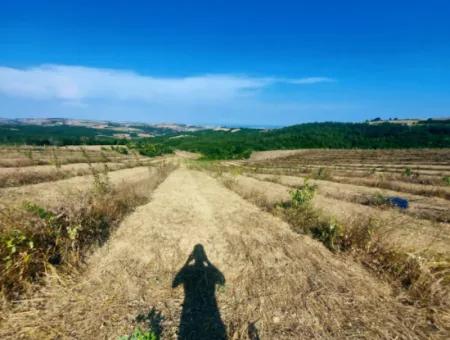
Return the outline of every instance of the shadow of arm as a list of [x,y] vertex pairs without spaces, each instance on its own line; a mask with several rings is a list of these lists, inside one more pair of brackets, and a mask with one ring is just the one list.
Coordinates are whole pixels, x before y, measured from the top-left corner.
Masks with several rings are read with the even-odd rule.
[[221,271],[216,268],[209,260],[206,260],[208,266],[213,274],[214,279],[215,283],[221,285],[225,285],[225,278]]
[[184,282],[185,273],[186,269],[185,265],[176,275],[172,283],[172,288],[176,288],[177,287]]

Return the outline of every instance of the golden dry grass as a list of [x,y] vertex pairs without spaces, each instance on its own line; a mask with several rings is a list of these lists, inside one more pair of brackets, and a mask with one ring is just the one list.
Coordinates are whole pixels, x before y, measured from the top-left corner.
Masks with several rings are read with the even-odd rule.
[[202,244],[209,260],[225,278],[224,286],[216,286],[214,296],[229,339],[254,339],[256,333],[260,339],[338,338],[440,338],[446,333],[428,321],[426,311],[402,303],[392,296],[391,288],[376,278],[355,262],[333,255],[320,243],[309,238],[292,232],[287,224],[244,200],[202,173],[181,169],[174,172],[156,190],[150,203],[140,207],[123,222],[106,246],[99,249],[90,257],[88,265],[83,274],[70,280],[64,277],[50,276],[46,287],[37,295],[16,305],[0,326],[0,337],[73,338],[111,338],[130,333],[136,325],[146,326],[138,316],[155,309],[162,314],[163,338],[176,339],[185,298],[183,289],[173,287],[173,281],[185,263],[195,244]]
[[[281,209],[280,202],[290,202],[289,187],[238,175],[234,176],[226,174],[221,176],[223,183],[246,199],[277,215],[281,215],[295,231],[305,232],[305,223],[307,228],[319,228],[324,223],[334,223],[336,227],[341,229],[336,236],[338,243],[339,237],[345,249],[352,249],[352,254],[360,261],[383,277],[391,281],[396,288],[400,297],[406,291],[409,297],[403,297],[406,301],[432,311],[433,317],[441,325],[447,325],[450,320],[449,310],[450,290],[450,226],[446,224],[437,224],[415,218],[405,216],[396,211],[382,211],[378,209],[317,195],[312,202],[317,212],[297,210]],[[322,241],[329,241],[329,237]]]
[[[61,270],[49,265],[42,277],[44,284],[29,290],[15,301],[3,300],[0,328],[0,338],[112,338],[130,334],[137,327],[148,328],[153,316],[158,315],[163,339],[177,338],[182,329],[196,330],[182,319],[186,308],[194,308],[181,287],[173,287],[174,279],[185,266],[195,244],[202,244],[209,260],[225,277],[225,285],[212,285],[214,302],[229,339],[367,338],[446,339],[450,333],[449,296],[449,255],[450,228],[447,224],[432,221],[432,215],[422,216],[364,204],[360,199],[376,191],[372,188],[331,182],[335,174],[320,173],[331,178],[310,181],[320,186],[309,207],[298,209],[291,204],[279,205],[290,200],[289,190],[304,183],[302,178],[258,174],[259,166],[248,177],[248,170],[256,167],[245,162],[205,162],[188,159],[193,155],[181,155],[190,169],[208,170],[201,172],[182,168],[172,172],[159,187],[142,185],[149,171],[143,167],[109,172],[109,181],[117,192],[133,191],[131,198],[152,195],[152,199],[128,214],[100,248],[93,243],[82,252],[83,265]],[[49,209],[83,205],[83,200],[62,200],[75,188],[74,197],[84,197],[96,174],[57,181],[0,190],[0,201],[12,200],[17,208],[26,198]],[[446,200],[422,196],[422,205],[412,206],[418,212],[431,211],[433,204],[446,206]],[[341,231],[331,240],[314,234],[317,227],[329,228],[331,222]],[[414,152],[404,151],[402,160],[416,157]],[[442,154],[438,152],[429,157],[436,162]],[[108,210],[106,216],[115,217],[115,213]]]
[[0,188],[18,186],[43,182],[54,181],[72,177],[86,175],[90,173],[94,170],[103,169],[105,165],[112,171],[121,169],[147,165],[155,162],[155,159],[140,156],[130,151],[128,155],[123,155],[112,150],[106,147],[101,148],[87,148],[78,146],[77,148],[57,147],[46,148],[38,147],[20,147],[16,148],[6,147],[0,148]]

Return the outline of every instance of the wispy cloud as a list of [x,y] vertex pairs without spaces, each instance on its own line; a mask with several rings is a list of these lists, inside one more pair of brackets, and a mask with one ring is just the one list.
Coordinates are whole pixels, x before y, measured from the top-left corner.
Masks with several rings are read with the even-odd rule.
[[284,81],[288,83],[295,84],[299,84],[297,85],[304,84],[313,84],[322,83],[335,82],[335,79],[326,77],[305,77],[307,78],[293,79],[285,79]]
[[252,77],[243,75],[209,74],[199,76],[179,77],[155,77],[136,73],[131,71],[60,65],[41,65],[41,66],[23,69],[7,67],[0,67],[0,94],[31,99],[54,100],[79,103],[86,99],[127,100],[149,102],[160,102],[170,100],[181,102],[226,100],[232,98],[252,95],[258,91],[278,83],[301,85],[314,84],[335,81],[326,77],[287,78],[271,77]]

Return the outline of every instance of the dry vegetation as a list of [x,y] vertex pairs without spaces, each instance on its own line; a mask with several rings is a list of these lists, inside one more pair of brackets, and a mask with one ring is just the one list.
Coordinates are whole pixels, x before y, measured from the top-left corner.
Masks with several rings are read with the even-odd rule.
[[[91,177],[92,183],[89,188],[75,193],[62,195],[53,205],[42,206],[31,201],[23,201],[19,205],[17,200],[3,203],[0,215],[0,256],[3,260],[0,266],[0,290],[3,295],[9,298],[23,292],[26,287],[35,282],[51,267],[58,267],[77,266],[82,262],[86,253],[94,245],[101,244],[107,240],[112,230],[117,226],[124,216],[137,206],[147,201],[152,190],[165,179],[172,169],[172,165],[162,163],[155,167],[149,168],[147,176],[132,184],[124,183],[113,185],[110,180],[107,171],[101,171],[91,168],[92,173]],[[27,196],[28,200],[33,196]]]
[[[147,201],[152,190],[165,179],[172,169],[172,165],[160,162],[148,168],[141,166],[151,162],[126,159],[119,163],[107,163],[109,160],[102,150],[94,154],[84,149],[78,150],[83,156],[86,163],[78,163],[74,165],[63,165],[54,170],[45,165],[25,167],[24,169],[6,168],[9,172],[4,171],[2,179],[9,175],[17,179],[16,185],[40,182],[44,183],[5,189],[0,193],[2,200],[0,204],[0,257],[2,261],[0,265],[0,293],[5,301],[16,298],[27,290],[52,268],[65,271],[70,267],[76,267],[84,261],[85,256],[94,245],[101,244],[107,240],[111,232],[127,214],[137,206]],[[62,162],[67,163],[73,160],[73,149],[52,149],[52,154],[58,154]],[[115,172],[112,177],[110,170],[117,170],[138,166],[133,169]],[[61,181],[56,181],[62,178],[86,175],[90,175]],[[133,181],[128,180],[130,175],[134,175]]]
[[[153,160],[138,155],[132,151],[126,151],[126,154],[113,150],[108,147],[97,148],[75,147],[66,147],[62,148],[50,147],[4,147],[0,149],[0,188],[5,187],[11,187],[50,181],[54,181],[72,177],[86,175],[91,173],[93,169],[98,170],[103,170],[106,165],[110,171],[146,165],[150,164]],[[124,146],[115,150],[127,150]]]
[[276,157],[277,153],[273,151],[253,156],[249,162],[245,162],[246,167],[253,168],[259,173],[265,173],[303,176],[343,183],[354,184],[405,192],[420,195],[441,197],[450,200],[450,149],[412,149],[410,150],[300,150],[280,153],[280,157]]
[[[253,157],[249,162],[231,162],[196,165],[219,177],[226,186],[248,200],[288,222],[294,231],[308,235],[319,240],[331,250],[340,254],[349,254],[382,278],[389,280],[403,301],[428,311],[430,319],[438,325],[447,329],[450,322],[450,217],[450,203],[442,193],[448,192],[448,183],[444,180],[450,172],[449,151],[445,150],[351,151],[311,150],[285,153],[281,151],[281,158],[276,158],[273,152]],[[372,167],[375,157],[385,172],[405,166],[401,179],[385,186],[392,190],[379,190],[357,176],[352,177],[354,167]],[[435,177],[436,185],[424,190],[414,190],[419,184],[412,184],[411,173],[419,179],[425,169],[439,168]],[[408,209],[397,208],[390,203],[392,196],[408,200]],[[370,177],[379,176],[376,171],[366,172],[365,180],[370,182]],[[343,164],[348,161],[347,169]],[[342,171],[347,171],[345,178]]]
[[[202,301],[192,301],[184,296],[183,289],[174,287],[175,279],[185,265],[194,245],[203,244],[209,262],[224,276],[213,297],[204,292],[203,299],[215,298],[228,339],[367,338],[437,338],[445,333],[427,320],[427,312],[405,304],[392,297],[390,287],[377,280],[360,265],[330,253],[322,244],[308,237],[292,232],[287,224],[245,201],[222,186],[213,179],[199,172],[180,169],[171,174],[155,192],[151,202],[140,207],[126,219],[105,246],[98,249],[90,258],[88,267],[82,276],[68,281],[59,277],[50,276],[48,284],[34,299],[24,301],[12,310],[0,329],[0,336],[7,337],[16,336],[23,337],[114,338],[120,335],[135,333],[137,328],[159,330],[163,338],[174,339],[181,328],[199,331],[194,323],[183,324],[183,308],[201,308]],[[204,330],[212,332],[218,321],[204,317],[196,320]]]
[[[449,150],[400,150],[380,151],[308,150],[256,155],[248,161],[208,162],[195,159],[198,155],[181,153],[168,157],[146,160],[107,149],[56,149],[59,165],[44,163],[52,159],[54,151],[42,150],[42,159],[33,156],[33,163],[15,163],[14,171],[71,173],[65,177],[42,176],[37,180],[17,180],[14,187],[0,188],[0,281],[2,308],[0,315],[0,338],[128,338],[131,334],[152,339],[181,337],[180,332],[192,332],[194,338],[202,338],[202,332],[224,332],[229,339],[367,338],[446,339],[450,333],[450,210],[448,177],[450,167]],[[177,288],[177,278],[193,259],[190,255],[195,245],[205,247],[203,262],[223,275],[197,296],[200,302],[188,298],[187,286]],[[189,324],[184,314],[199,308],[204,315]],[[2,150],[2,164],[12,164],[18,155]],[[392,205],[392,196],[408,200],[408,208],[401,209]],[[173,171],[178,160],[186,165]],[[373,185],[383,175],[383,185]],[[203,299],[212,299],[204,310]]]

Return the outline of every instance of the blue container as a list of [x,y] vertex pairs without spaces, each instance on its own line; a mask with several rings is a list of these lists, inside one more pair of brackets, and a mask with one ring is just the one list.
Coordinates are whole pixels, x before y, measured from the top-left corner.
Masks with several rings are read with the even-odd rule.
[[389,200],[389,202],[392,206],[397,207],[401,209],[406,209],[409,207],[409,203],[407,199],[402,198],[398,197],[390,197]]

